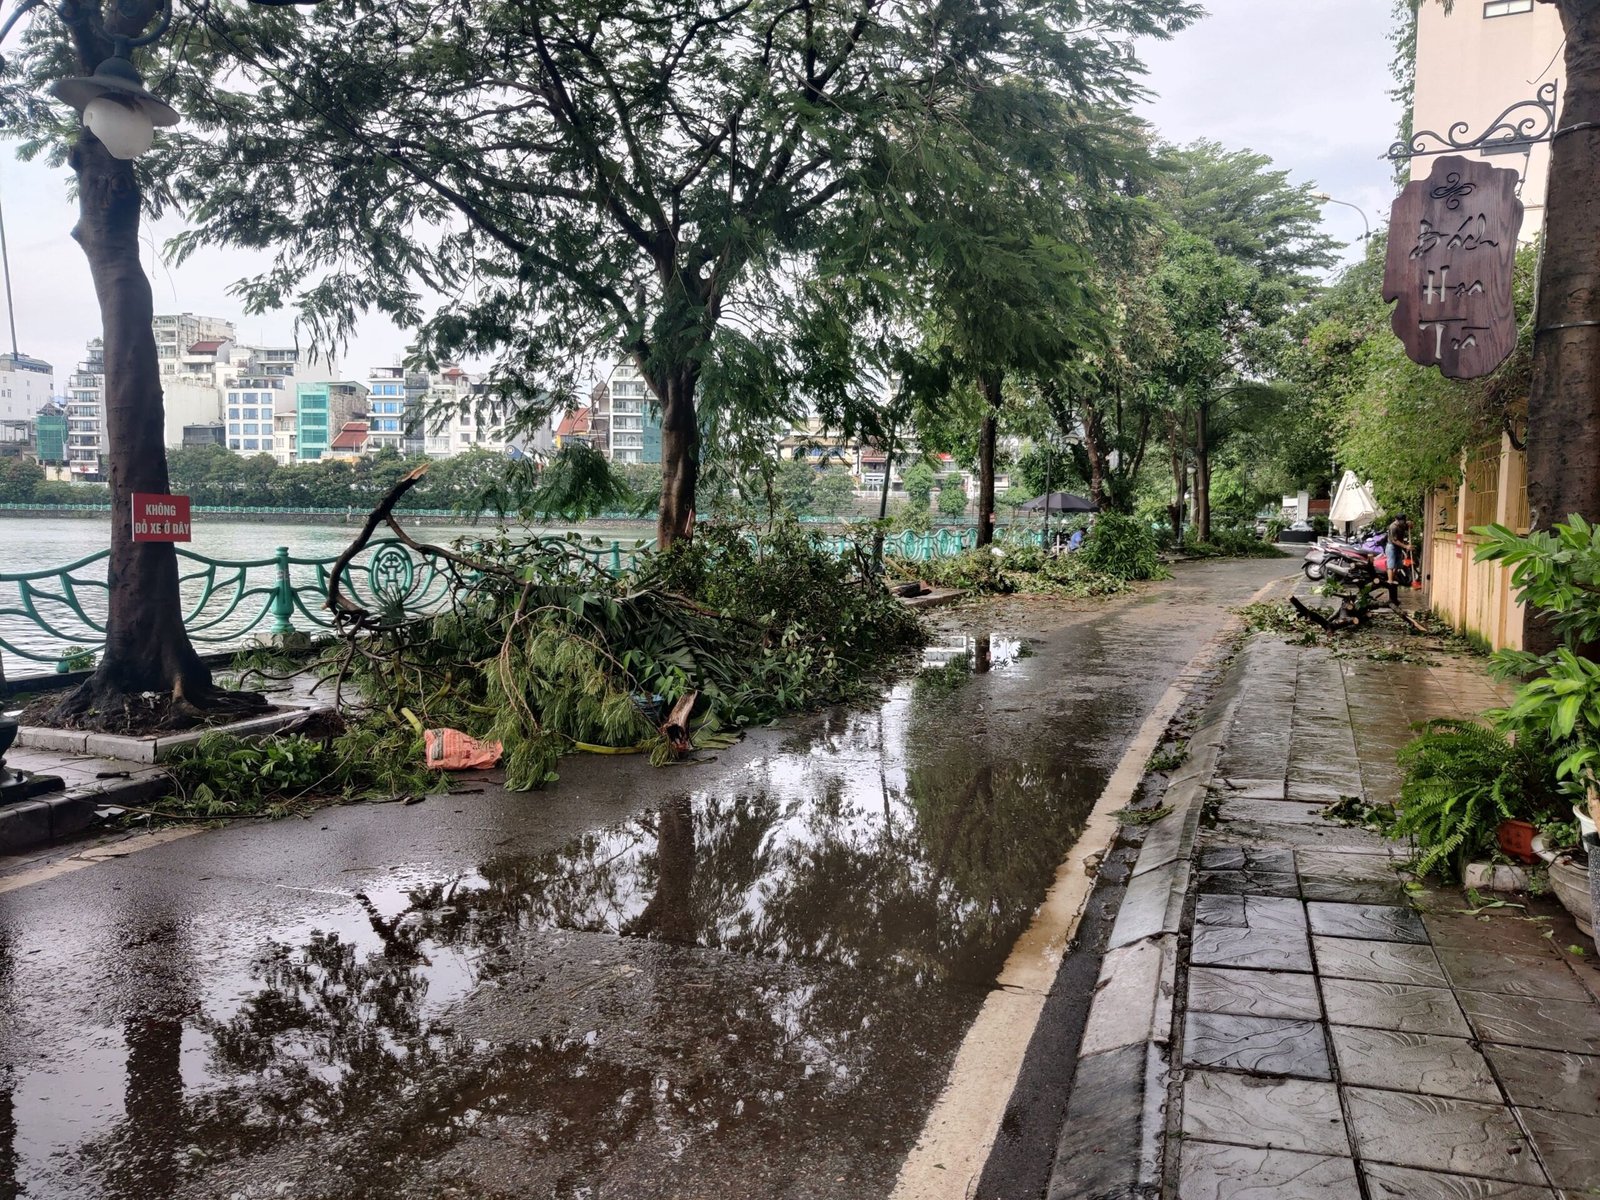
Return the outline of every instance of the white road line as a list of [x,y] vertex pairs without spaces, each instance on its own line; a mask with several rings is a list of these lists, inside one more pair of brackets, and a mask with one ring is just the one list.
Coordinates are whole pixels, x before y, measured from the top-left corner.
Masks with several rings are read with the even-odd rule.
[[0,876],[0,894],[22,889],[110,860],[127,857],[143,850],[203,832],[199,827],[174,827],[154,831],[114,842],[87,848],[68,857]]
[[[1114,843],[1119,825],[1116,813],[1135,798],[1149,759],[1187,696],[1223,655],[1228,637],[1238,628],[1238,618],[1230,618],[1182,670],[1145,719],[1107,783],[1069,857],[1058,867],[1054,881],[1032,922],[1014,946],[991,992],[961,1045],[945,1087],[899,1175],[891,1200],[951,1200],[972,1195],[989,1155],[1033,1033],[1067,947],[1078,926],[1095,882],[1090,863],[1098,864]],[[1284,581],[1278,579],[1255,592],[1250,602],[1262,600]]]

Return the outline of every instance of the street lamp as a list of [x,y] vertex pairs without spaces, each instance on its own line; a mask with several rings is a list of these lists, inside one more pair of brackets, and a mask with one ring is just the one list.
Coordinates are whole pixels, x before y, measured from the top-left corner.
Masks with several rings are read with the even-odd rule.
[[151,148],[155,126],[170,127],[179,123],[179,113],[144,88],[142,79],[125,56],[125,46],[119,45],[117,54],[99,64],[91,76],[62,79],[51,86],[51,93],[81,113],[83,125],[101,141],[112,156],[121,160],[133,160]]
[[1353,203],[1335,198],[1325,193],[1318,193],[1313,198],[1325,203],[1335,203],[1353,209],[1361,215],[1365,229],[1362,239],[1363,241],[1370,240],[1372,234],[1370,221],[1364,209]]

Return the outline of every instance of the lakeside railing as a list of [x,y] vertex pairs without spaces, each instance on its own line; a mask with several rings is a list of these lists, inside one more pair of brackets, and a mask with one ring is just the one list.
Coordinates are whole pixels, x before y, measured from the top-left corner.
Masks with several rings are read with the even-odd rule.
[[[178,546],[181,592],[189,636],[201,652],[239,649],[300,633],[314,636],[333,629],[333,615],[327,607],[328,587],[338,556],[301,557],[280,546],[271,558],[240,560],[216,559]],[[105,642],[108,593],[106,566],[110,551],[104,549],[67,565],[0,574],[0,684],[87,668],[96,660]],[[375,539],[351,560],[341,576],[341,591],[362,606],[391,620],[415,619],[439,611],[447,603],[452,575],[445,561],[393,539]],[[618,576],[655,547],[653,540],[630,541],[545,537],[531,540],[585,555],[600,569]],[[885,536],[885,554],[919,561],[959,553],[976,544],[976,530],[941,530],[924,535],[910,531]],[[861,544],[859,538],[819,536],[819,542],[838,554]]]

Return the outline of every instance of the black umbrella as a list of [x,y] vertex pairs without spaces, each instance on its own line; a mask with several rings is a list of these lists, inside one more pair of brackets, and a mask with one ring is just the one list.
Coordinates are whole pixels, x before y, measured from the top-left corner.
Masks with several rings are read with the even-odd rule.
[[1059,513],[1090,513],[1099,511],[1092,501],[1074,494],[1062,492],[1051,492],[1046,495],[1035,498],[1020,505],[1020,510],[1033,512],[1044,511]]

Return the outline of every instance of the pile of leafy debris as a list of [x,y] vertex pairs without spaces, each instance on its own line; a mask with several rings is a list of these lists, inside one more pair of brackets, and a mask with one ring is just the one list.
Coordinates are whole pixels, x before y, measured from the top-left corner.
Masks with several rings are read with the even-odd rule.
[[356,686],[373,711],[502,743],[508,787],[524,791],[556,781],[558,759],[575,750],[648,753],[658,763],[674,757],[674,747],[661,725],[675,708],[685,713],[689,743],[697,747],[727,743],[730,732],[802,709],[861,697],[893,658],[925,640],[919,621],[875,578],[866,552],[837,556],[794,524],[776,526],[757,539],[736,524],[700,525],[694,541],[642,559],[632,572],[614,579],[574,545],[501,541],[477,545],[459,564],[452,606],[440,615],[410,624],[380,624],[344,642],[331,666]]
[[892,577],[918,579],[937,587],[957,588],[975,595],[1031,594],[1083,599],[1121,593],[1130,589],[1130,579],[1093,566],[1080,553],[1049,555],[1034,545],[1005,543],[939,559],[924,561],[889,558],[885,568]]

